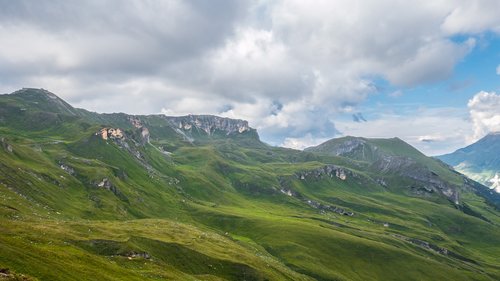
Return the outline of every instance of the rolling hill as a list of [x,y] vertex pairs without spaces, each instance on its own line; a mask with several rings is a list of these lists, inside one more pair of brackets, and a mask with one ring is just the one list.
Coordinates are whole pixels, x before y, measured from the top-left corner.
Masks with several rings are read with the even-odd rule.
[[438,160],[427,157],[400,139],[339,138],[302,151],[270,146],[260,141],[258,132],[245,121],[207,115],[172,117],[161,115],[100,114],[73,107],[52,93],[38,89],[23,89],[0,97],[0,279],[59,280],[500,280],[500,274],[500,195],[458,173]]

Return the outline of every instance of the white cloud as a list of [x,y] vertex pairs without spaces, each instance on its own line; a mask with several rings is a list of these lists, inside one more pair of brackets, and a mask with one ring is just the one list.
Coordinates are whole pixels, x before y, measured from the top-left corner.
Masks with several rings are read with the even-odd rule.
[[496,69],[496,74],[499,75],[500,75],[500,65],[498,65]]
[[471,121],[472,120],[474,130],[473,139],[471,140],[475,141],[483,137],[487,134],[491,132],[500,132],[500,95],[493,92],[488,92],[482,91],[477,93],[473,98],[469,100],[468,105]]
[[454,108],[416,108],[410,107],[405,109],[400,113],[395,113],[390,111],[374,116],[367,122],[340,121],[336,123],[337,128],[345,135],[379,138],[385,138],[398,137],[411,144],[421,151],[428,155],[437,155],[447,153],[462,147],[468,144],[465,136],[472,135],[471,125],[462,110]]
[[[265,140],[277,144],[313,143],[309,139],[323,139],[337,134],[338,125],[333,123],[340,112],[358,112],[356,107],[377,90],[376,80],[381,77],[401,89],[390,96],[398,96],[409,87],[439,81],[448,77],[456,66],[475,46],[474,36],[485,31],[498,31],[497,0],[454,0],[409,2],[396,0],[364,1],[318,0],[314,2],[297,0],[253,1],[131,1],[124,4],[120,1],[26,1],[6,1],[0,12],[0,91],[9,92],[21,87],[42,87],[53,91],[77,106],[99,111],[122,111],[134,113],[202,114],[207,113],[246,119],[260,131]],[[463,42],[456,42],[456,34],[463,35]],[[431,135],[422,128],[419,136]],[[108,14],[113,6],[113,16]]]
[[471,38],[460,45],[447,40],[438,41],[424,45],[418,50],[414,56],[405,61],[398,67],[392,67],[386,70],[387,77],[394,85],[413,86],[422,83],[422,81],[429,82],[434,82],[442,80],[450,76],[456,63],[460,60],[474,48],[475,44],[475,40]]
[[318,138],[314,137],[310,134],[306,134],[304,137],[298,138],[285,138],[285,139],[281,145],[281,146],[289,148],[298,149],[302,150],[308,147],[315,146],[320,144],[329,139],[323,138]]
[[[447,77],[457,62],[463,58],[474,44],[473,38],[462,44],[452,43],[440,30],[440,25],[454,7],[451,3],[444,5],[437,5],[432,2],[419,2],[418,6],[399,1],[383,1],[358,3],[339,1],[318,1],[313,4],[302,1],[279,1],[271,16],[276,35],[293,47],[292,51],[294,57],[328,69],[328,66],[340,69],[354,77],[369,74],[382,75],[395,84],[405,86],[434,81]],[[390,17],[384,16],[388,11],[392,11]]]
[[462,0],[458,1],[451,1],[456,3],[456,7],[454,7],[449,15],[445,19],[442,25],[442,30],[449,34],[464,34],[479,33],[490,30],[495,32],[500,33],[500,18],[498,14],[500,10],[500,1],[496,0]]
[[404,92],[401,90],[397,90],[388,94],[389,97],[396,98],[400,97],[404,95]]

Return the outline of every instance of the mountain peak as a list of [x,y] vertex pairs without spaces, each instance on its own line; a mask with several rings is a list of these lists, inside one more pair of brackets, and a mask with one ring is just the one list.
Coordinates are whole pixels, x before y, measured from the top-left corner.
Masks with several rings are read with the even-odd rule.
[[45,89],[41,88],[23,88],[21,89],[16,91],[10,94],[12,95],[16,95],[25,98],[30,98],[43,96],[52,99],[56,99],[63,100],[53,93]]
[[6,95],[15,99],[19,102],[25,107],[37,110],[70,115],[77,115],[78,113],[76,109],[55,94],[49,91],[42,88],[23,88],[10,94]]
[[391,154],[392,147],[401,147],[401,149],[406,151],[413,155],[419,153],[414,148],[399,138],[389,138],[385,139],[379,138],[368,138],[349,136],[331,139],[317,146],[306,148],[305,151],[313,152],[317,152],[334,156],[346,156],[353,159],[360,160],[373,160],[372,157],[379,153],[376,151],[384,151],[387,153]]
[[500,132],[492,132],[487,135],[476,142],[465,147],[457,150],[455,152],[439,156],[437,158],[452,166],[460,172],[465,174],[475,180],[490,187],[498,192],[500,189],[497,189],[494,185],[497,179],[496,175],[500,172],[500,159],[497,157],[500,152]]

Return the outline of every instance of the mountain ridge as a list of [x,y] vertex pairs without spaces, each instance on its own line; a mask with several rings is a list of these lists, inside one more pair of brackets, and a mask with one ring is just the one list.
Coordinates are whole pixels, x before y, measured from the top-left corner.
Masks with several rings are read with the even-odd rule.
[[331,153],[329,146],[303,151],[270,146],[260,141],[257,132],[246,128],[245,121],[211,117],[209,123],[192,116],[171,121],[160,115],[99,114],[76,109],[77,116],[70,114],[61,103],[43,98],[54,110],[49,113],[44,104],[27,102],[2,94],[0,104],[0,272],[15,272],[43,280],[309,280],[495,280],[500,278],[500,270],[496,263],[500,250],[500,215],[495,205],[496,199],[487,188],[464,177],[437,160],[425,156],[399,139],[334,139],[328,144],[342,148]]
[[[157,114],[145,115],[132,115],[124,113],[103,113],[91,112],[84,109],[75,108],[70,105],[53,93],[44,89],[24,88],[9,94],[1,95],[4,106],[8,104],[11,111],[17,109],[17,112],[22,114],[28,110],[35,110],[36,116],[27,120],[28,122],[32,122],[41,115],[45,115],[45,119],[51,119],[49,122],[57,123],[63,116],[69,116],[73,118],[83,118],[87,122],[110,127],[116,127],[122,130],[136,128],[138,124],[144,123],[144,129],[149,120],[155,119],[151,122],[160,123],[164,120],[164,124],[157,124],[162,127],[169,126],[171,130],[175,131],[184,139],[190,142],[194,141],[201,134],[210,137],[223,136],[248,135],[255,139],[255,141],[260,142],[257,131],[249,126],[247,121],[211,115],[201,115],[169,116]],[[6,118],[12,112],[0,112],[0,121]],[[14,98],[14,101],[9,102],[9,98]],[[217,133],[222,131],[222,135]]]
[[500,193],[500,188],[497,174],[500,173],[500,160],[497,156],[500,152],[500,132],[491,132],[476,142],[465,147],[448,154],[437,156],[436,157],[461,172],[485,185],[490,187],[498,193]]

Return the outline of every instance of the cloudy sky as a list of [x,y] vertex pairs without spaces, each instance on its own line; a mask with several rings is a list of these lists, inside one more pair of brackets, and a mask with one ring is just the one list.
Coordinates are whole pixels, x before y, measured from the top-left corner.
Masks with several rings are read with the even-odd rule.
[[0,93],[9,93],[24,86],[48,89],[74,105],[99,112],[156,113],[175,115],[208,113],[249,120],[251,126],[258,129],[263,140],[272,144],[300,148],[334,137],[349,135],[372,137],[400,137],[430,155],[451,151],[474,141],[491,131],[500,130],[500,0],[443,0],[413,1],[397,0],[235,1],[213,0],[208,1],[146,0],[129,1],[31,0],[0,0]]

